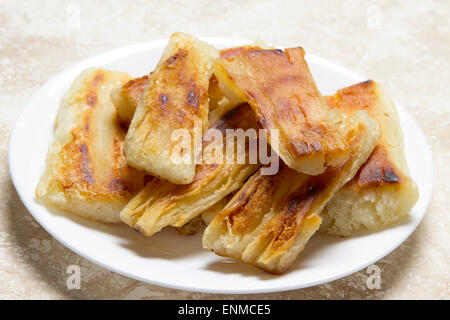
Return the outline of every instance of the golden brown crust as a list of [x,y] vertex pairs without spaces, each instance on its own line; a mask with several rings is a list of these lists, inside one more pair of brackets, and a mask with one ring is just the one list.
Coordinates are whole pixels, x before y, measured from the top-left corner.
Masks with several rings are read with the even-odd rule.
[[[214,62],[218,54],[216,50],[205,43],[185,34],[177,33],[172,36],[160,62],[150,78],[150,82],[145,89],[139,102],[125,139],[125,153],[127,160],[132,166],[142,169],[155,176],[180,184],[190,183],[195,173],[195,163],[196,155],[193,147],[194,133],[198,124],[201,135],[207,126],[209,109],[208,96],[208,88]],[[190,163],[177,161],[179,152],[179,141],[172,141],[172,133],[178,129],[186,129],[191,138]]]
[[[246,48],[234,48],[216,63],[215,73],[222,85],[224,93],[230,101],[247,101],[251,105],[264,128],[270,130],[279,130],[280,136],[279,155],[288,166],[302,172],[310,174],[318,174],[324,171],[327,166],[336,165],[345,158],[348,153],[348,147],[338,131],[328,118],[328,109],[323,98],[317,88],[304,58],[304,50],[300,48],[292,48],[284,50],[254,50]],[[273,143],[269,134],[269,143]]]
[[[120,88],[118,88],[111,93],[111,98],[118,112],[119,119],[124,126],[128,127],[132,119],[139,100],[150,81],[150,77],[152,73],[129,81]],[[209,101],[209,109],[210,113],[219,107],[219,103],[224,97],[222,92],[219,86],[217,78],[213,74],[210,79],[208,91]]]
[[[59,155],[61,166],[58,173],[58,178],[66,194],[84,192],[87,200],[95,200],[101,198],[111,199],[111,197],[115,197],[123,203],[143,187],[143,174],[137,170],[128,166],[123,155],[123,142],[125,133],[119,126],[115,125],[113,136],[110,142],[112,146],[105,148],[111,152],[106,155],[94,149],[99,138],[95,129],[104,115],[103,104],[108,102],[100,100],[99,96],[100,87],[108,83],[110,72],[100,69],[95,72],[86,95],[86,102],[92,108],[84,112],[84,121],[72,129],[72,140],[61,148]],[[104,164],[105,156],[110,164],[108,170],[100,169]]]
[[[77,79],[62,100],[55,130],[55,140],[49,150],[46,171],[36,191],[37,197],[45,203],[94,219],[109,222],[119,222],[118,213],[121,207],[143,187],[145,174],[128,166],[123,154],[123,143],[125,132],[118,122],[116,112],[109,98],[110,92],[117,84],[129,80],[129,76],[123,73],[109,71],[102,69],[91,69],[82,73]],[[100,212],[102,207],[119,207],[105,215],[95,215],[96,210]],[[83,202],[84,210],[92,212],[82,212],[79,201]]]
[[377,124],[365,113],[359,113],[347,130],[345,135],[347,143],[352,151],[345,161],[334,167],[329,167],[322,175],[312,176],[305,175],[282,164],[278,174],[271,176],[261,175],[260,171],[251,177],[227,205],[206,228],[203,238],[203,246],[212,250],[219,255],[233,257],[272,273],[281,273],[286,271],[292,264],[309,239],[320,226],[321,220],[319,213],[337,190],[354,176],[361,165],[366,161],[377,142],[379,133]]
[[350,116],[359,110],[365,110],[379,124],[381,133],[376,147],[369,158],[359,170],[355,177],[339,190],[321,213],[324,222],[320,229],[329,233],[342,236],[349,236],[362,230],[375,230],[398,223],[406,219],[410,210],[418,200],[418,190],[409,173],[405,158],[402,133],[396,109],[392,101],[384,91],[381,86],[374,81],[370,80],[341,89],[335,94],[325,98],[330,108],[337,108]]
[[143,92],[147,86],[149,84],[152,73],[149,74],[151,75],[147,75],[137,78],[133,79],[126,83],[122,88],[123,91],[127,93],[125,94],[130,97],[131,101],[137,106],[137,104]]
[[[121,213],[121,220],[145,235],[150,236],[164,227],[169,226],[181,227],[221,200],[229,194],[240,188],[246,179],[259,168],[259,164],[240,164],[234,163],[228,164],[223,161],[220,163],[202,164],[197,166],[195,175],[191,184],[181,185],[176,185],[156,179],[145,187],[124,209]],[[247,104],[243,104],[225,115],[222,119],[215,122],[210,128],[223,132],[227,129],[235,129],[240,128],[244,130],[258,127],[253,111]],[[212,150],[216,147],[226,149],[226,140],[224,144],[219,141],[205,141],[203,145],[204,150]]]
[[221,50],[220,53],[220,57],[223,59],[229,59],[240,55],[246,52],[251,51],[262,50],[265,48],[262,48],[258,45],[248,45],[246,46],[234,47]]
[[[197,83],[195,74],[196,72],[188,58],[188,50],[180,49],[175,54],[165,61],[159,70],[155,71],[150,87],[142,93],[147,104],[147,108],[153,111],[151,114],[147,113],[144,118],[138,119],[135,123],[136,127],[146,126],[151,127],[158,127],[161,122],[180,123],[176,128],[192,128],[195,120],[205,121],[205,106],[208,100],[207,95],[207,86]],[[181,89],[181,92],[173,92],[174,87]]]
[[226,196],[215,204],[209,208],[202,212],[201,216],[202,222],[203,220],[204,225],[209,225],[209,224],[225,207],[234,196],[237,192],[238,191],[234,191]]
[[359,189],[376,187],[385,184],[401,184],[404,178],[404,174],[400,171],[390,153],[390,147],[397,138],[392,136],[388,136],[389,127],[396,125],[390,123],[395,115],[389,115],[386,111],[384,107],[379,105],[380,103],[377,91],[377,85],[373,80],[368,80],[339,90],[335,95],[325,97],[326,102],[330,108],[337,108],[345,113],[350,115],[359,110],[365,110],[378,121],[381,127],[381,135],[378,144],[365,164],[360,169],[355,177],[348,184],[355,188]]
[[280,174],[272,176],[265,176],[258,174],[254,174],[239,192],[238,196],[234,197],[230,203],[221,214],[225,218],[223,221],[222,227],[224,231],[230,228],[233,233],[240,234],[253,231],[260,224],[262,216],[259,214],[268,210],[269,203],[265,199],[273,197],[273,193],[277,190],[281,182],[280,179],[287,178]]
[[225,135],[227,129],[241,129],[245,130],[250,129],[256,129],[260,128],[260,125],[256,119],[255,115],[253,111],[247,103],[238,106],[226,113],[222,118],[211,124],[210,128],[218,130]]
[[[119,88],[112,93],[111,98],[118,111],[119,118],[124,125],[128,127],[131,121],[139,100],[150,81],[150,77],[153,72],[148,75],[133,79],[129,81],[120,88]],[[218,103],[223,100],[224,96],[219,84],[217,77],[213,74],[210,79],[208,91],[209,101],[209,109],[210,113],[217,108],[221,108],[224,110],[219,110],[218,114],[213,115],[211,124],[220,118],[224,114],[236,106],[236,104],[230,105],[227,101],[223,101],[223,106]],[[262,46],[252,45],[226,49],[220,51],[221,57],[229,57],[245,50],[253,50],[262,49]]]
[[354,182],[358,188],[373,187],[380,186],[387,183],[392,184],[402,184],[402,174],[396,167],[389,158],[387,153],[383,146],[380,145],[375,148],[368,160],[360,169],[352,182]]
[[128,127],[131,121],[138,103],[138,102],[150,80],[150,76],[146,75],[139,78],[133,79],[124,84],[123,86],[116,89],[111,92],[111,99],[113,103],[116,108],[118,117],[121,123],[126,127]]
[[176,232],[181,235],[193,235],[195,234],[203,227],[204,223],[200,215],[196,217],[184,225],[180,227],[175,227]]

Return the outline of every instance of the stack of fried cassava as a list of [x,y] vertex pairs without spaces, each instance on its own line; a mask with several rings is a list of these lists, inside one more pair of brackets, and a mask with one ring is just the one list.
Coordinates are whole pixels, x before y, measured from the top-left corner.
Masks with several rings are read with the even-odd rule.
[[[48,151],[46,169],[36,190],[37,199],[44,204],[101,222],[123,222],[147,236],[151,236],[165,227],[174,227],[181,234],[193,234],[207,224],[202,237],[203,246],[219,255],[236,258],[272,273],[282,273],[289,269],[314,233],[320,231],[345,237],[364,230],[375,230],[404,221],[418,198],[417,187],[409,175],[404,153],[402,133],[394,104],[379,84],[370,80],[342,89],[332,96],[321,96],[304,57],[305,52],[301,47],[278,50],[257,43],[220,51],[188,34],[176,33],[171,38],[154,70],[141,78],[133,79],[125,73],[92,68],[82,73],[63,97],[56,121],[55,138]],[[267,174],[267,163],[252,160],[251,151],[255,145],[266,149],[277,157],[278,170]],[[236,148],[235,137],[226,135],[229,130],[265,130],[266,138],[248,136],[243,149]],[[186,138],[182,144],[172,138],[180,131]],[[232,155],[225,160],[217,155],[229,154],[230,149]]]

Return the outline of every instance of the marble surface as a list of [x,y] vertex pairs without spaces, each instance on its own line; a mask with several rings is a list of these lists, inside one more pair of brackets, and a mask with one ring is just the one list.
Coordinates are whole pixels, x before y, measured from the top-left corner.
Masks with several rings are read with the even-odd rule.
[[[281,2],[260,0],[250,1],[86,1],[16,1],[0,0],[0,299],[168,299],[272,298],[277,299],[353,299],[357,298],[384,299],[450,299],[450,219],[447,211],[450,192],[450,103],[450,1],[435,1],[285,1]],[[12,184],[7,163],[9,132],[22,107],[34,92],[52,75],[83,59],[120,46],[166,37],[177,30],[200,36],[220,36],[252,39],[303,46],[307,51],[339,63],[354,71],[381,82],[396,99],[408,109],[425,133],[434,155],[435,173],[434,195],[426,217],[409,239],[395,251],[375,264],[381,269],[381,289],[370,289],[366,284],[368,274],[366,270],[327,284],[296,291],[254,295],[214,295],[174,290],[145,284],[113,273],[89,262],[62,246],[40,227],[23,206]],[[66,268],[71,265],[81,266],[81,289],[68,289]]]

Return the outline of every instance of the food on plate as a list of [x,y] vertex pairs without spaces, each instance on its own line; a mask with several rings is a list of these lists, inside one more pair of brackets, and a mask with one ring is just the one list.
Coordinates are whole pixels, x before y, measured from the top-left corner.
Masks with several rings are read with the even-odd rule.
[[180,227],[176,227],[175,230],[181,235],[191,235],[195,234],[203,227],[204,223],[201,216],[197,216],[197,217],[193,219],[184,225]]
[[[224,160],[216,162],[206,163],[197,166],[196,172],[193,182],[187,185],[177,185],[155,178],[147,184],[145,188],[128,203],[121,213],[121,220],[146,236],[150,236],[167,226],[181,227],[195,218],[228,195],[241,187],[250,175],[260,168],[258,163],[251,164],[247,161],[241,165],[234,160],[231,164]],[[247,104],[242,104],[228,113],[209,128],[224,133],[228,129],[240,128],[244,130],[258,127],[253,111]],[[226,147],[230,140],[225,138],[224,141],[212,139],[205,139],[203,146],[205,159],[219,150],[223,150],[222,155],[226,155]],[[248,147],[245,151],[248,157]],[[237,157],[236,150],[233,157]]]
[[[122,86],[113,90],[111,94],[111,99],[116,107],[119,119],[124,126],[128,127],[131,121],[137,106],[138,102],[150,80],[151,72],[150,75],[146,75],[129,81]],[[217,108],[221,105],[222,100],[228,101],[224,97],[222,92],[218,86],[218,80],[213,74],[210,80],[208,93],[209,101],[209,107],[210,115],[214,110],[216,118],[209,118],[207,122],[212,123],[224,114],[224,110],[228,112],[231,108],[231,105],[226,109],[222,108],[218,114]]]
[[[136,110],[138,102],[150,80],[149,74],[130,80],[122,86],[112,91],[111,95],[111,99],[116,107],[120,121],[126,126],[128,127]],[[209,105],[209,123],[213,123],[234,107],[240,103],[232,103],[225,98],[216,76],[213,73],[210,79],[208,91]],[[270,47],[263,42],[254,42],[253,44],[241,47],[224,49],[219,52],[222,57],[227,57],[244,48],[251,49],[269,49]]]
[[331,121],[325,101],[316,86],[304,57],[304,51],[301,47],[283,50],[261,50],[246,47],[242,49],[236,48],[226,55],[217,60],[214,72],[217,78],[226,98],[233,103],[248,102],[253,108],[263,127],[269,131],[269,142],[287,166],[303,173],[314,175],[324,172],[327,167],[337,165],[347,157],[349,149],[343,137]]
[[[376,230],[403,221],[408,217],[408,213],[417,201],[419,195],[416,184],[410,177],[404,153],[403,139],[397,113],[394,104],[380,84],[370,80],[340,90],[334,95],[324,97],[329,108],[336,108],[349,115],[359,110],[366,110],[378,123],[380,127],[380,136],[378,144],[367,161],[363,165],[353,179],[346,184],[334,195],[321,214],[323,220],[321,231],[340,236],[347,236],[363,230]],[[215,204],[216,210],[212,210],[207,214],[203,213],[205,224],[209,224],[228,202]]]
[[340,90],[333,96],[326,97],[327,104],[331,107],[336,107],[340,110],[350,115],[359,110],[366,110],[370,116],[378,122],[381,132],[378,144],[367,161],[360,169],[354,178],[339,190],[326,206],[322,214],[324,221],[322,229],[329,233],[343,236],[347,236],[362,230],[374,230],[397,223],[406,219],[410,210],[416,202],[419,196],[417,186],[410,176],[405,157],[402,132],[397,113],[393,102],[382,87],[374,81],[369,80]]
[[291,267],[312,236],[319,230],[336,236],[349,236],[361,231],[372,231],[404,221],[419,197],[417,187],[410,176],[405,157],[402,132],[394,103],[379,84],[370,80],[341,89],[333,95],[323,97],[317,88],[301,48],[275,49],[262,42],[219,50],[185,33],[174,33],[153,71],[134,80],[126,73],[93,68],[80,73],[62,99],[55,123],[54,140],[48,150],[46,168],[35,190],[37,200],[44,205],[66,211],[91,220],[109,223],[123,222],[147,237],[169,226],[184,236],[203,231],[202,246],[218,255],[237,259],[270,273],[281,274]]
[[362,164],[366,161],[376,144],[379,136],[378,124],[363,111],[354,114],[351,118],[342,120],[347,128],[345,139],[351,150],[347,159],[337,166],[328,168],[323,174],[314,176],[303,174],[284,165],[280,169],[276,175],[261,175],[259,171],[250,178],[221,212],[212,221],[205,230],[202,241],[204,248],[210,249],[219,255],[238,259],[271,273],[282,273],[289,269],[312,235],[318,230],[322,220],[320,216],[320,212],[336,191],[354,176]]
[[[158,65],[151,75],[150,80],[139,101],[126,136],[124,150],[126,159],[131,166],[144,170],[150,174],[177,184],[190,184],[194,178],[198,150],[194,143],[197,135],[202,135],[208,124],[209,103],[208,94],[209,82],[213,72],[213,65],[218,55],[218,51],[207,44],[188,35],[180,33],[175,33],[171,37]],[[184,129],[180,133],[187,131],[190,139],[186,145],[173,138],[173,133],[179,129]]]
[[134,113],[137,107],[138,102],[147,85],[149,84],[151,74],[150,74],[129,81],[122,86],[115,89],[111,92],[111,99],[115,106],[117,110],[118,117],[122,124],[128,127],[131,122]]
[[221,118],[227,113],[231,110],[236,107],[236,104],[232,103],[228,100],[228,99],[224,98],[217,102],[217,103],[212,110],[210,110],[208,117],[208,122],[210,123],[214,123]]
[[125,132],[118,122],[116,110],[110,99],[110,93],[113,88],[120,86],[131,79],[127,73],[110,71],[102,69],[89,69],[80,74],[62,98],[56,121],[54,133],[54,140],[48,151],[45,171],[36,189],[36,198],[43,204],[70,212],[88,219],[113,223],[120,222],[119,213],[124,206],[144,185],[144,173],[128,166],[122,151]]
[[201,217],[202,220],[204,225],[209,225],[211,221],[215,218],[216,215],[220,213],[232,198],[233,198],[237,191],[236,191],[232,193],[231,193],[218,202],[214,205],[208,209],[202,212]]
[[209,87],[208,91],[209,103],[210,107],[209,110],[210,112],[214,110],[217,106],[218,104],[224,97],[223,93],[219,86],[218,80],[214,74],[213,74],[210,79]]

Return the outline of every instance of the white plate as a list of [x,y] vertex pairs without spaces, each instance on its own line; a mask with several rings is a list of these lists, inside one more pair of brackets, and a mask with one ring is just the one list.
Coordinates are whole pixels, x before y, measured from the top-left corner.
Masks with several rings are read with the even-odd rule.
[[[167,40],[161,40],[121,48],[86,60],[53,77],[34,94],[19,117],[12,131],[9,148],[9,163],[13,182],[23,202],[33,216],[53,237],[72,250],[90,261],[123,275],[146,282],[163,286],[195,291],[221,293],[254,293],[290,290],[316,285],[337,279],[358,271],[376,262],[399,246],[415,229],[425,214],[432,193],[433,171],[431,154],[423,133],[410,115],[401,106],[397,105],[406,141],[406,155],[411,173],[420,190],[420,199],[412,210],[408,221],[398,226],[375,233],[344,239],[316,234],[301,254],[290,272],[281,276],[272,276],[240,262],[221,258],[201,248],[201,233],[191,237],[182,237],[169,230],[161,232],[150,238],[145,238],[124,225],[102,225],[48,210],[35,202],[34,190],[43,171],[48,147],[52,139],[53,124],[61,96],[80,72],[88,67],[97,66],[128,72],[136,77],[151,71],[158,60]],[[309,65],[320,90],[325,94],[333,93],[338,89],[365,79],[341,67],[318,57],[307,55]],[[233,39],[207,38],[203,39],[219,48],[241,45],[249,41]]]

